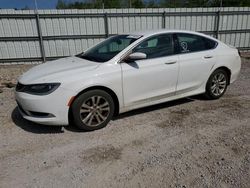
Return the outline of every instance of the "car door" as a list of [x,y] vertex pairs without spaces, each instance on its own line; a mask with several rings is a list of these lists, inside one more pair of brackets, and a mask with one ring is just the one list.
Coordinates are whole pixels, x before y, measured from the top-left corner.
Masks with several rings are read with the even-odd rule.
[[198,89],[204,82],[206,82],[212,68],[216,62],[216,58],[214,50],[213,50],[218,43],[202,36],[192,34],[184,33],[177,33],[177,36],[179,44],[180,51],[179,62],[179,74],[177,88],[177,94],[185,93],[194,90]]
[[175,94],[178,75],[178,55],[175,55],[175,52],[172,34],[160,34],[162,35],[157,35],[144,40],[133,49],[131,53],[138,52],[145,53],[148,57],[145,59],[132,62],[121,62],[122,71],[124,102],[125,106],[141,105],[148,102],[152,102],[158,100],[171,96]]

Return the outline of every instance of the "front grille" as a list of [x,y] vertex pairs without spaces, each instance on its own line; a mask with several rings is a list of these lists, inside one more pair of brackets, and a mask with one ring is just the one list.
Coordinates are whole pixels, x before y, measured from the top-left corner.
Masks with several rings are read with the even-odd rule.
[[16,90],[17,92],[21,92],[25,87],[26,86],[18,82],[16,86]]

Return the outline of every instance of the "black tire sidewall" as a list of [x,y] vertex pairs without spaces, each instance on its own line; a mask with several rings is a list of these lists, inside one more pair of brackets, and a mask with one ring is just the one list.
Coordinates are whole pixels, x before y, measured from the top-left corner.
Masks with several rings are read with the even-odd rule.
[[[86,131],[91,131],[95,130],[100,129],[106,126],[113,116],[114,112],[114,102],[111,96],[106,92],[102,90],[89,90],[91,91],[87,91],[78,96],[74,101],[71,107],[72,113],[72,117],[75,125],[79,128]],[[110,112],[108,117],[104,122],[97,126],[93,127],[91,127],[83,123],[80,117],[80,109],[83,102],[87,99],[93,96],[96,95],[101,96],[105,98],[109,104],[110,108]]]
[[[226,71],[222,69],[218,69],[214,71],[210,76],[208,81],[206,85],[206,93],[205,93],[208,98],[211,99],[217,99],[223,96],[227,89],[228,83],[229,85],[229,80],[228,75]],[[214,76],[218,74],[219,73],[223,73],[226,79],[226,87],[222,93],[220,95],[216,96],[213,94],[211,90],[212,80],[214,77]]]

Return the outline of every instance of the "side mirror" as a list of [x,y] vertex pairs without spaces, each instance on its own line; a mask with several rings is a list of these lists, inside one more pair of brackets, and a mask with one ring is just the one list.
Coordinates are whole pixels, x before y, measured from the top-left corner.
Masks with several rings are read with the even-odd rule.
[[131,54],[125,59],[128,61],[134,61],[144,59],[148,58],[146,57],[148,56],[144,53],[138,52],[136,52]]

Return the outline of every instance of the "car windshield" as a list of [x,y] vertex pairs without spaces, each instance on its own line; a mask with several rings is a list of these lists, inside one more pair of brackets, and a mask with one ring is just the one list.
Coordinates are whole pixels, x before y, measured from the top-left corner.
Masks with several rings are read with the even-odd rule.
[[99,62],[105,62],[110,60],[111,59],[128,46],[134,42],[142,36],[134,35],[117,35],[107,39],[99,44],[88,50],[84,53],[76,56],[78,56],[78,57],[92,61]]

